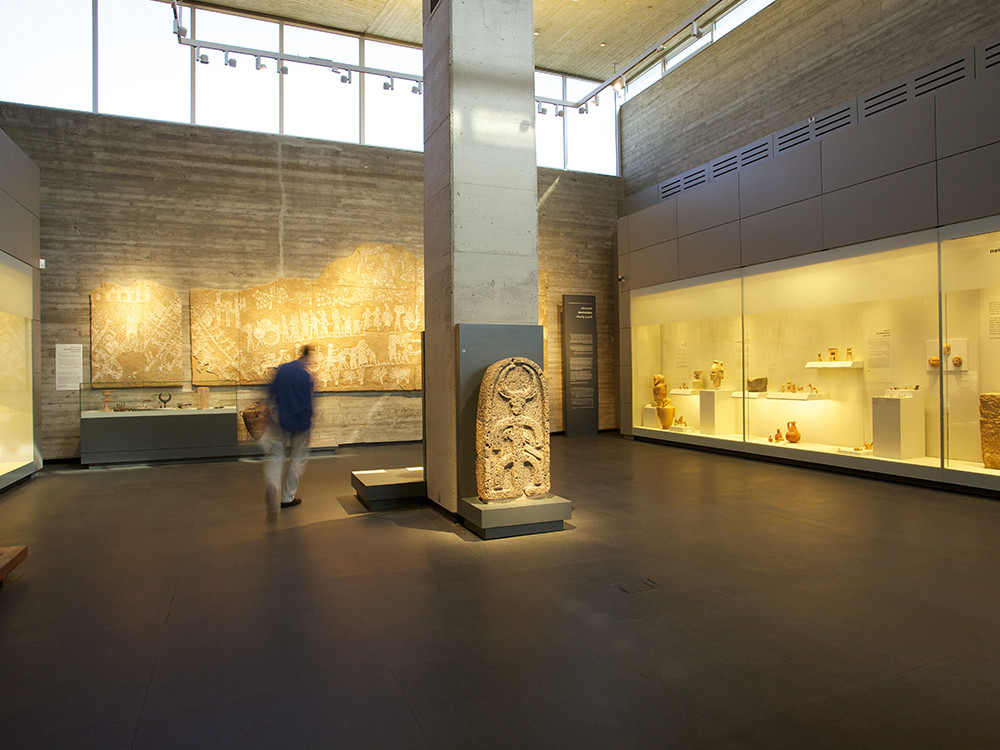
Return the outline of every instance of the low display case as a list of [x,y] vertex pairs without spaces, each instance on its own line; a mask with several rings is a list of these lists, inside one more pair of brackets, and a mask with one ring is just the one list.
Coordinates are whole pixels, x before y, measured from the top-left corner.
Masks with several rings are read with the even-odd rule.
[[[1000,216],[990,219],[743,268],[738,271],[631,291],[633,435],[659,440],[728,448],[752,453],[1000,490]],[[717,364],[725,368],[721,378],[710,372]]]
[[235,386],[219,386],[194,388],[181,386],[144,385],[124,387],[107,384],[82,384],[80,390],[81,461],[85,465],[234,456],[242,453],[239,443],[237,392]]

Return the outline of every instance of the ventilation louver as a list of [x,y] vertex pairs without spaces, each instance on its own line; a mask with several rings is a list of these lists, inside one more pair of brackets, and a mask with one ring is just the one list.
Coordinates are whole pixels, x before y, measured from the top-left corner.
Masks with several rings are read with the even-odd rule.
[[963,81],[972,77],[971,62],[967,56],[959,58],[919,75],[915,76],[913,84],[913,93],[916,98],[932,93],[946,86]]
[[682,191],[681,179],[679,177],[660,183],[659,188],[659,198],[661,201],[678,194]]

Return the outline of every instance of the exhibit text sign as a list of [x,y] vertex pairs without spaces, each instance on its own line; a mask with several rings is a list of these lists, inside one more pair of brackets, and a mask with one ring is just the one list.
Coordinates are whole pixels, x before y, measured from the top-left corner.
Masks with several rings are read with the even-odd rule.
[[595,309],[596,298],[592,295],[563,295],[563,377],[564,431],[567,436],[596,435],[598,431],[598,412],[597,335]]

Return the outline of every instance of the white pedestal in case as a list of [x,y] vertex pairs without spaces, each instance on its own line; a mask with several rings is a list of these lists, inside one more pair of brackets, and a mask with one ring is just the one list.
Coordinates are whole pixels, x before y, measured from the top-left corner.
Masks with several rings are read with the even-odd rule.
[[732,398],[733,390],[703,390],[699,392],[700,404],[700,427],[702,434],[713,435],[733,434],[736,430],[736,424],[734,402]]
[[925,438],[924,398],[915,394],[907,397],[874,397],[872,414],[873,428],[873,441],[872,452],[874,456],[895,459],[919,458],[926,456]]

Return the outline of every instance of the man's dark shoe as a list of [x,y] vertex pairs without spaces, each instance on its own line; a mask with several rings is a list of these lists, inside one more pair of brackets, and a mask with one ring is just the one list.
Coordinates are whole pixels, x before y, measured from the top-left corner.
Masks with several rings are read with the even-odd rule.
[[302,500],[296,497],[290,501],[281,503],[280,506],[283,509],[290,508],[301,504]]

